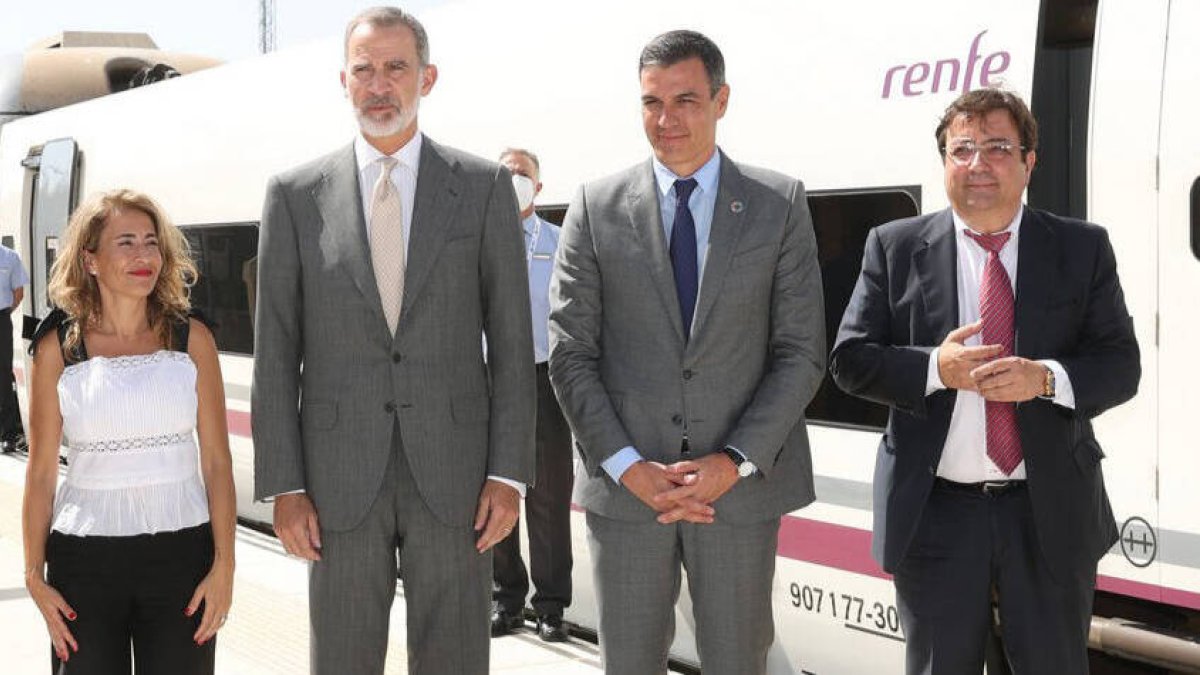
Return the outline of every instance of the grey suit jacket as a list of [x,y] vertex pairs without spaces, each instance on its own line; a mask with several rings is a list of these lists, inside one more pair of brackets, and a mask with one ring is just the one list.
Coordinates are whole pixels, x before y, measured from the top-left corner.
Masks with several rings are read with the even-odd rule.
[[[371,262],[352,145],[269,181],[260,232],[252,413],[257,499],[303,488],[313,498],[323,528],[353,529],[365,515],[381,485],[397,419],[408,461],[422,497],[439,519],[452,526],[470,525],[483,482],[489,474],[531,483],[534,475],[534,380],[527,285],[520,226],[508,172],[494,164],[424,139],[419,165],[402,313],[394,336],[388,333]],[[487,364],[482,358],[481,337],[485,332],[490,350]]]
[[582,455],[586,474],[577,483],[577,501],[590,510],[614,519],[650,520],[655,513],[605,473],[600,465],[624,446],[633,446],[648,460],[668,463],[680,460],[681,441],[686,432],[693,457],[717,451],[729,444],[741,450],[762,473],[739,482],[714,504],[719,519],[729,522],[757,522],[802,507],[814,499],[810,454],[803,412],[822,379],[825,359],[823,298],[813,230],[802,183],[776,173],[735,164],[722,154],[717,198],[691,338],[685,341],[651,161],[582,187],[569,208],[561,235],[551,293],[551,378]]

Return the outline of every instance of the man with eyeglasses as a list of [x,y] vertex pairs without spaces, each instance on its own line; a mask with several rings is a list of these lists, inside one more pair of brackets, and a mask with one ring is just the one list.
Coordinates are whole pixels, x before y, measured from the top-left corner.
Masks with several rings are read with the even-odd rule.
[[965,93],[947,108],[936,131],[950,209],[878,226],[868,235],[860,278],[846,310],[830,360],[834,379],[848,393],[888,405],[891,411],[876,463],[874,556],[894,578],[906,643],[908,673],[980,673],[996,604],[1005,657],[1015,673],[1086,673],[1088,634],[1097,561],[1116,540],[1117,532],[1099,464],[1103,456],[1089,420],[1135,395],[1140,375],[1139,350],[1118,278],[1112,245],[1102,227],[1023,206],[1021,197],[1036,163],[1037,125],[1025,103],[1014,94],[993,88]]

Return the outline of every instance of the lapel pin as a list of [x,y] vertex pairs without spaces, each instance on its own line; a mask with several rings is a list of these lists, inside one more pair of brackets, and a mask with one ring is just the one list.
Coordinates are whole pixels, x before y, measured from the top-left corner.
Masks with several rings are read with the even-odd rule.
[[744,210],[745,206],[743,202],[739,200],[734,200],[736,201],[731,202],[730,207],[731,212],[736,214],[741,212]]

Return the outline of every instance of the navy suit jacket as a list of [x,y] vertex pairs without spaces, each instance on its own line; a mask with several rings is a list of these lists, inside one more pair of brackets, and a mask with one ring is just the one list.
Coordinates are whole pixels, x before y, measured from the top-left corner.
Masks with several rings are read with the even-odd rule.
[[[1134,396],[1140,377],[1140,353],[1118,278],[1115,257],[1106,231],[1098,226],[1026,207],[1020,226],[1015,315],[1015,354],[1031,359],[1058,359],[1069,376],[1077,402],[1074,411],[1039,398],[1016,406],[1037,537],[1053,575],[1090,575],[1118,535],[1099,466],[1103,453],[1096,440],[1090,419]],[[832,377],[845,392],[890,406],[889,420],[879,446],[875,470],[873,556],[889,572],[904,558],[931,491],[958,392],[947,389],[925,396],[929,354],[958,325],[957,254],[952,214],[948,210],[892,222],[872,229],[865,245],[863,268],[841,324],[831,357]]]

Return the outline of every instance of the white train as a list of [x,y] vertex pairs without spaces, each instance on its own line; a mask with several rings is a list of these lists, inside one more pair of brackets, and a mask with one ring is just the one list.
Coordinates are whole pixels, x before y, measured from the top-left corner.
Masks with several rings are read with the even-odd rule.
[[[501,3],[469,0],[444,4],[423,14],[441,79],[422,105],[422,129],[436,140],[491,157],[510,144],[536,150],[543,162],[542,211],[558,221],[576,185],[646,158],[650,152],[639,125],[636,56],[645,40],[666,29],[689,26],[712,36],[726,54],[733,97],[718,138],[731,157],[800,176],[809,185],[825,285],[828,327],[831,337],[854,282],[867,229],[887,220],[946,207],[933,129],[944,105],[965,89],[1001,82],[1029,99],[1042,127],[1038,161],[1028,202],[1108,226],[1142,350],[1143,376],[1137,399],[1099,418],[1108,486],[1122,537],[1100,564],[1094,642],[1142,659],[1192,668],[1195,643],[1150,632],[1170,628],[1195,638],[1200,622],[1200,461],[1189,387],[1200,380],[1194,349],[1200,326],[1200,124],[1200,3],[1193,0],[922,0],[913,2],[793,0],[583,3],[534,0]],[[350,141],[356,130],[338,82],[340,35],[325,41],[11,121],[0,129],[0,226],[32,269],[24,314],[44,316],[46,273],[68,213],[80,195],[117,186],[133,186],[156,196],[192,239],[204,275],[193,299],[218,322],[242,517],[268,521],[269,510],[251,503],[250,385],[257,226],[267,177]],[[779,543],[775,597],[777,638],[770,657],[771,673],[902,673],[903,640],[890,581],[869,557],[871,472],[885,410],[841,395],[828,381],[808,411],[819,502],[784,518]],[[574,622],[595,626],[594,599],[582,518],[577,517]],[[682,595],[674,655],[683,662],[696,660],[687,594]],[[1136,615],[1148,630],[1121,630],[1101,618]]]

